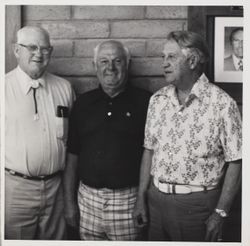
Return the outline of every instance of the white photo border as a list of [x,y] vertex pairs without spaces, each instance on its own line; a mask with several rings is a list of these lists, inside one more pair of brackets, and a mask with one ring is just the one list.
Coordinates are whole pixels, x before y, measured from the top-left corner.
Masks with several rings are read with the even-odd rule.
[[243,17],[215,17],[214,26],[214,78],[215,82],[219,82],[238,83],[242,83],[242,71],[224,71],[224,49],[225,41],[224,43],[225,31],[225,27],[243,27]]

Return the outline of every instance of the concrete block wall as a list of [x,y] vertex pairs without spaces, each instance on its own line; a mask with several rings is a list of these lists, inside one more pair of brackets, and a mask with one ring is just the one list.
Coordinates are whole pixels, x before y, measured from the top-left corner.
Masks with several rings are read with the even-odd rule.
[[153,92],[165,85],[161,67],[161,52],[167,33],[173,30],[187,30],[187,15],[188,11],[186,6],[69,6],[52,6],[28,5],[23,7],[22,11],[23,17],[23,25],[40,25],[49,31],[54,48],[53,55],[49,68],[50,71],[69,80],[78,94],[96,88],[97,82],[92,64],[93,48],[102,41],[109,39],[114,39],[123,42],[130,50],[132,57],[130,69],[130,79],[132,84],[144,88]]

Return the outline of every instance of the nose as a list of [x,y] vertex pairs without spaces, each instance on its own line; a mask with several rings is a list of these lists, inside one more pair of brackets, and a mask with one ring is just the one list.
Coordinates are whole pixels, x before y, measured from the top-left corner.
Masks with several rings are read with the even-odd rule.
[[112,71],[115,70],[115,62],[111,60],[111,61],[108,62],[108,69]]
[[40,48],[36,49],[33,53],[35,56],[37,56],[42,57],[43,55]]
[[162,65],[163,68],[169,67],[170,65],[170,64],[167,58],[163,58]]
[[42,52],[41,47],[37,47],[35,51],[34,49],[33,55],[34,54],[38,56],[42,56],[43,55]]

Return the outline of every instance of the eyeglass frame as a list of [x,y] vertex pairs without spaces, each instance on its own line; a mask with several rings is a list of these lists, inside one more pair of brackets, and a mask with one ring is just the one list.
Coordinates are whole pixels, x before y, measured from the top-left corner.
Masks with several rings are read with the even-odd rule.
[[[34,53],[38,51],[42,52],[41,53],[41,54],[46,55],[50,54],[53,48],[53,46],[50,46],[46,47],[34,45],[26,45],[18,43],[17,44],[19,45],[26,48],[29,52]],[[31,48],[33,47],[34,49]]]

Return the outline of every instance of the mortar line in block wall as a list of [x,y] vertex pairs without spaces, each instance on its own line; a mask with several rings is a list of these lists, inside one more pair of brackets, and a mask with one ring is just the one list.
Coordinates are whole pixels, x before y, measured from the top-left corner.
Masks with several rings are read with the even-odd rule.
[[73,6],[70,6],[70,20],[74,19],[72,18],[73,16]]

